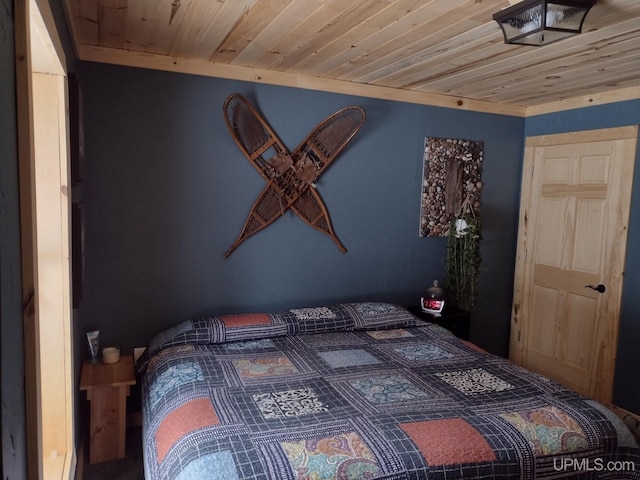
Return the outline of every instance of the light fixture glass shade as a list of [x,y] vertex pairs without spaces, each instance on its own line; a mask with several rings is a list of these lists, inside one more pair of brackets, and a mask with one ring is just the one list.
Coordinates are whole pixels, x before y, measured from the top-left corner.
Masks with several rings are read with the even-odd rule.
[[525,0],[493,15],[493,19],[500,25],[504,35],[505,43],[541,46],[580,33],[585,18],[591,7],[595,4],[595,0]]

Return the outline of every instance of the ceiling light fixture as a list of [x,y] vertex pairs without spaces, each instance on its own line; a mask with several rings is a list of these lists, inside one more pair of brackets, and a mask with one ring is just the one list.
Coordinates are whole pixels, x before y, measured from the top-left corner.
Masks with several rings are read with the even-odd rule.
[[591,7],[595,4],[597,0],[524,0],[493,15],[493,19],[499,24],[503,32],[505,43],[539,46],[544,45],[581,33],[583,22]]

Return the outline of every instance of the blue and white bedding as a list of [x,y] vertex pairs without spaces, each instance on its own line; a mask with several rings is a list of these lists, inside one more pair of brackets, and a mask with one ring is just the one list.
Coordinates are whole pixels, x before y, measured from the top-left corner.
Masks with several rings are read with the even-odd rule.
[[561,478],[603,480],[640,479],[640,450],[623,422],[603,406],[459,339],[440,327],[422,322],[401,307],[383,303],[352,303],[265,313],[202,318],[186,321],[156,336],[138,364],[142,375],[145,472],[149,480],[219,479],[223,480],[424,479],[530,479]]

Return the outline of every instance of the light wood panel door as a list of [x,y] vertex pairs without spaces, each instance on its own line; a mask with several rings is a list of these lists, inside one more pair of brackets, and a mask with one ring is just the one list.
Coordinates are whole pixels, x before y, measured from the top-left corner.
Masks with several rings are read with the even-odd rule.
[[607,404],[611,403],[631,190],[637,138],[637,126],[528,138],[526,143],[511,330],[510,357],[514,362],[553,379],[587,396]]

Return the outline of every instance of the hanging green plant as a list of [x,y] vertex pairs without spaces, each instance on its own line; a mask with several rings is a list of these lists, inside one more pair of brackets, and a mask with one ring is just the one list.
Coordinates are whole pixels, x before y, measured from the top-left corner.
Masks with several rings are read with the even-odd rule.
[[478,279],[481,260],[480,249],[481,236],[479,219],[472,208],[467,208],[464,204],[461,213],[453,218],[450,223],[447,250],[447,258],[445,282],[451,303],[458,308],[468,311],[472,310],[476,302],[478,291]]

